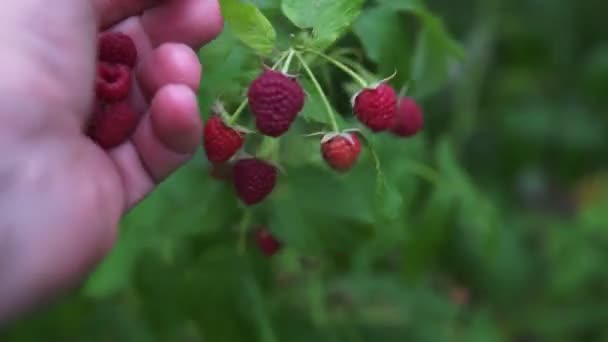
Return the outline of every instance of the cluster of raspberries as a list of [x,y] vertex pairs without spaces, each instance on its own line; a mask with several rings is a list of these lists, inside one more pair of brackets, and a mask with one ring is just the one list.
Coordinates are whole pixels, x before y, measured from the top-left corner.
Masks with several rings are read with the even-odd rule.
[[[277,178],[277,168],[267,161],[252,157],[237,160],[232,166],[230,162],[239,150],[244,146],[245,134],[237,129],[226,124],[220,115],[213,114],[205,124],[203,145],[208,159],[213,164],[212,175],[221,178],[228,178],[232,180],[237,194],[246,205],[254,205],[261,202],[273,191]],[[254,116],[257,130],[263,135],[276,138],[287,132],[305,105],[305,93],[296,78],[275,70],[266,69],[250,84],[247,94],[250,109]],[[423,128],[423,119],[422,110],[412,98],[406,97],[399,98],[393,88],[386,83],[381,83],[375,86],[363,89],[353,98],[353,109],[357,119],[373,132],[389,131],[398,136],[408,137],[414,135]],[[346,172],[354,166],[361,151],[361,142],[355,132],[326,134],[321,141],[320,151],[324,159],[331,168],[339,172]]]
[[137,126],[140,116],[130,103],[128,98],[132,87],[133,78],[132,71],[137,61],[137,51],[133,40],[125,34],[118,32],[106,32],[99,35],[98,40],[98,56],[97,71],[95,83],[95,92],[96,98],[95,107],[88,128],[88,136],[104,149],[112,149],[128,140]]

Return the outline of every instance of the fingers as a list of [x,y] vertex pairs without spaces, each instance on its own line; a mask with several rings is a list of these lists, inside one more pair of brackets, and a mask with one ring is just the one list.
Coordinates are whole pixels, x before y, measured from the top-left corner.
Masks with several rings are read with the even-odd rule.
[[199,62],[198,57],[194,51],[185,45],[172,43],[167,43],[162,45],[150,54],[143,62],[138,71],[138,79],[140,87],[146,99],[150,100],[157,91],[167,84],[183,84],[194,91],[198,90],[201,79],[201,66]]
[[106,29],[132,16],[141,15],[141,22],[153,45],[158,46],[165,42],[180,42],[188,45],[197,48],[214,39],[223,29],[223,20],[218,0],[92,0],[99,19],[101,30]]
[[171,41],[184,43],[194,48],[198,48],[212,40],[222,32],[224,24],[218,0],[173,0],[165,5],[150,9],[143,14],[141,19],[142,23],[154,46]]
[[103,30],[131,16],[139,14],[144,10],[152,7],[162,2],[162,0],[93,0],[93,5],[97,13],[100,28]]
[[150,192],[154,186],[190,159],[201,141],[202,127],[196,95],[192,89],[184,85],[171,84],[163,87],[158,91],[152,100],[148,114],[144,117],[133,137],[132,142],[114,150],[111,154],[123,177],[127,191],[128,207],[134,205]]
[[134,141],[143,159],[155,180],[159,181],[163,179],[170,173],[174,171],[178,165],[188,160],[201,142],[202,132],[202,125],[199,113],[198,102],[195,93],[189,88],[183,85],[167,85],[158,92],[152,101],[150,109],[149,121],[143,123],[143,127],[135,134]]

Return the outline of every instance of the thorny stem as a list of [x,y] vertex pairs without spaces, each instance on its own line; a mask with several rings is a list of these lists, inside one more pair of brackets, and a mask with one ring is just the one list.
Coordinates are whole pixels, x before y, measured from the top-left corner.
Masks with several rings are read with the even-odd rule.
[[299,52],[296,52],[296,56],[300,61],[302,65],[319,94],[326,108],[326,110],[332,126],[332,128],[335,132],[339,132],[339,127],[336,119],[331,105],[326,95],[317,79],[312,71],[304,59]]
[[362,77],[353,70],[343,63],[332,57],[321,52],[315,50],[309,49],[304,49],[303,51],[309,52],[313,54],[317,55],[325,59],[350,76],[360,85],[364,88],[368,87],[368,82]]
[[[241,103],[234,113],[228,120],[228,125],[234,125],[237,121],[244,110],[247,106],[248,102],[248,98],[246,96],[245,98]],[[286,57],[291,54],[291,49],[290,51],[282,53],[278,60],[275,63],[272,67],[272,69],[276,69],[283,61]],[[286,64],[290,62],[288,60]]]

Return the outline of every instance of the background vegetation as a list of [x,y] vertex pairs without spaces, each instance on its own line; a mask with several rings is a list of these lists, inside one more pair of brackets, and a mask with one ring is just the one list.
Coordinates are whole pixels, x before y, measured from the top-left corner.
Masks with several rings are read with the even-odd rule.
[[[426,122],[425,133],[407,141],[380,134],[373,143],[380,158],[386,186],[379,189],[373,157],[367,150],[355,170],[341,177],[328,170],[318,154],[318,138],[301,138],[320,120],[317,100],[313,98],[283,148],[286,173],[272,197],[248,217],[239,205],[229,184],[210,178],[203,151],[124,220],[118,246],[80,292],[0,333],[2,341],[428,341],[608,341],[608,209],[607,139],[608,77],[607,3],[599,1],[535,0],[381,0],[367,2],[351,28],[330,50],[354,49],[364,65],[379,75],[389,75],[396,66],[400,74],[391,82],[397,89],[410,80],[411,94],[424,105]],[[200,54],[205,71],[200,100],[204,118],[217,95],[233,106],[242,94],[242,88],[259,72],[260,60],[238,40],[229,21],[226,32]],[[285,248],[273,258],[264,258],[249,239],[239,253],[240,231],[265,224],[284,242]],[[331,69],[317,68],[334,103],[346,122],[353,122],[348,103],[349,80]],[[285,45],[295,28],[282,14],[279,0],[255,1],[277,29],[279,44]]]

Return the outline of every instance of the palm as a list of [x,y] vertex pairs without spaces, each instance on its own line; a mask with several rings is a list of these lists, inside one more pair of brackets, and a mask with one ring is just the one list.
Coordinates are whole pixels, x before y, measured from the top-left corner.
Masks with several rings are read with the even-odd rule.
[[[201,131],[195,93],[200,80],[200,67],[193,49],[212,39],[222,29],[217,0],[184,0],[162,1],[138,0],[92,0],[91,4],[78,0],[55,0],[51,11],[44,0],[9,0],[0,13],[0,22],[9,23],[0,35],[4,53],[0,58],[0,74],[7,75],[0,83],[0,129],[0,149],[7,158],[0,166],[0,173],[11,174],[12,185],[0,200],[0,211],[5,222],[0,222],[0,246],[12,246],[0,250],[2,259],[19,261],[0,266],[0,319],[13,306],[26,306],[79,279],[113,245],[117,225],[124,212],[151,191],[157,183],[187,160],[198,144]],[[137,89],[131,96],[132,103],[144,116],[131,141],[109,152],[101,150],[82,133],[94,98],[91,85],[94,79],[96,21],[104,28],[112,26],[134,37],[140,57],[136,70]],[[146,5],[150,7],[137,17],[128,16],[142,11]],[[150,6],[154,1],[163,5]]]

